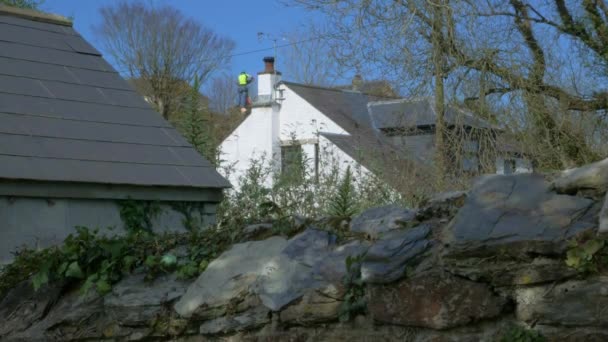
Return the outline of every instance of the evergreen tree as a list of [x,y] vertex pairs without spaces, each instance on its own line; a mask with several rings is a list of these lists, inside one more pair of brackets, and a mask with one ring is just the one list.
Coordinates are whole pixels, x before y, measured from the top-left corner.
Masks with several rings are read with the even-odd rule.
[[356,214],[357,210],[357,202],[354,184],[351,171],[349,166],[346,171],[343,178],[338,186],[337,192],[330,200],[328,214],[334,217],[349,218]]
[[195,75],[186,106],[186,111],[182,117],[179,125],[181,132],[190,144],[203,156],[215,166],[218,156],[217,146],[211,133],[210,122],[209,118],[210,114],[209,110],[203,104],[201,100],[200,87],[200,78]]
[[5,5],[9,6],[14,7],[29,9],[39,9],[40,5],[44,2],[41,0],[0,0],[0,5]]

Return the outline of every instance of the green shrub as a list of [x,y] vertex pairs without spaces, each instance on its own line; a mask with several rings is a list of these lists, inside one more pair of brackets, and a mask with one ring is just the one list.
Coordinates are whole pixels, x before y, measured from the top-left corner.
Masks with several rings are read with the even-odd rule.
[[597,238],[591,234],[584,234],[572,240],[566,254],[566,265],[582,273],[597,273],[608,265],[608,247],[605,240]]
[[[84,227],[76,227],[76,232],[68,236],[62,245],[39,250],[24,249],[19,252],[13,262],[0,269],[0,300],[12,288],[24,280],[30,279],[35,290],[48,283],[60,282],[78,284],[83,294],[93,289],[102,294],[109,292],[114,284],[134,270],[139,269],[146,273],[146,280],[151,280],[162,274],[175,273],[179,278],[186,279],[198,276],[211,261],[237,240],[239,231],[224,229],[196,230],[185,234],[169,233],[157,235],[144,231],[140,231],[124,236],[107,236],[99,234],[99,230],[91,230]],[[178,258],[171,251],[179,245],[186,245],[188,253],[186,257]]]
[[539,332],[534,330],[524,328],[520,326],[514,325],[507,330],[505,334],[501,337],[500,342],[545,342],[546,338]]
[[343,279],[343,283],[345,290],[345,292],[342,303],[339,310],[339,320],[343,322],[348,321],[360,314],[366,313],[367,309],[367,303],[365,299],[365,285],[361,277],[361,260],[363,259],[363,255],[357,256],[348,256],[345,261],[346,265],[346,273]]

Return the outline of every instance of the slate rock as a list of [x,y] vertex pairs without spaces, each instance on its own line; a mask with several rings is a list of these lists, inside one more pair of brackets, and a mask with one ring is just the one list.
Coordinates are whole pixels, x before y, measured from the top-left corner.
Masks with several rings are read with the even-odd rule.
[[313,277],[313,265],[322,260],[330,253],[332,241],[336,239],[326,232],[313,229],[309,229],[287,241],[281,237],[274,237],[261,241],[254,241],[237,244],[210,263],[208,267],[188,289],[184,295],[175,305],[175,309],[182,317],[189,317],[197,311],[224,311],[223,307],[236,298],[241,298],[256,294],[267,308],[276,311],[302,296],[307,290],[322,287],[327,283],[322,279]]
[[496,246],[512,246],[512,249],[527,248],[526,252],[548,253],[555,243],[559,243],[583,231],[594,229],[598,224],[592,220],[578,220],[594,205],[592,200],[574,196],[555,194],[549,190],[549,186],[542,176],[533,174],[505,175],[484,176],[478,180],[471,191],[465,204],[454,218],[444,240],[452,249],[452,253],[474,253],[484,251],[494,255]]
[[552,186],[555,190],[561,193],[566,193],[573,194],[580,190],[591,189],[597,190],[604,193],[608,188],[608,158],[603,160],[580,167],[562,171],[558,177],[553,181]]
[[343,288],[339,285],[330,285],[323,289],[308,291],[297,303],[287,306],[280,314],[280,318],[281,322],[288,324],[308,325],[318,323],[330,322],[338,319],[341,303],[341,299],[343,295]]
[[247,226],[243,229],[242,234],[242,241],[258,240],[261,238],[268,237],[272,235],[272,231],[273,225],[270,223],[258,223],[260,224],[255,224]]
[[608,277],[602,276],[581,280],[572,280],[556,285],[549,284],[545,286],[517,288],[514,296],[516,303],[516,317],[522,321],[548,325],[571,326],[604,327],[608,326],[608,317],[605,313],[605,309],[608,305]]
[[290,239],[278,258],[277,265],[280,272],[274,272],[265,276],[258,290],[258,294],[264,305],[276,312],[283,307],[301,296],[310,289],[316,289],[324,286],[326,282],[319,278],[315,278],[312,273],[314,265],[324,259],[331,251],[337,237],[324,231],[313,229],[308,229]]
[[135,325],[149,325],[152,320],[164,309],[163,306],[176,300],[182,296],[186,291],[188,283],[176,279],[175,274],[158,277],[151,282],[145,280],[145,274],[134,274],[122,280],[113,286],[112,292],[104,297],[104,305],[106,312],[113,320],[122,324]]
[[9,292],[0,302],[0,337],[26,330],[34,323],[44,318],[47,313],[57,301],[61,293],[62,285],[58,284],[44,285],[37,291],[34,290],[31,280],[27,280],[22,282]]
[[375,238],[380,234],[394,229],[403,228],[405,224],[414,220],[416,215],[416,212],[412,210],[403,208],[393,205],[387,205],[387,206],[372,208],[365,211],[361,214],[353,219],[350,225],[350,230],[355,233],[363,233]]
[[548,341],[569,342],[578,342],[582,341],[587,342],[603,342],[608,341],[608,329],[597,327],[566,327],[537,324],[535,327]]
[[599,215],[599,227],[598,232],[603,234],[608,233],[608,192],[605,196],[600,214]]
[[199,329],[200,334],[206,335],[213,334],[224,334],[253,329],[264,325],[270,322],[270,311],[264,307],[257,307],[241,313],[217,318],[202,324]]
[[540,257],[529,260],[517,260],[509,259],[503,260],[495,258],[472,258],[449,260],[445,261],[445,267],[450,273],[476,281],[487,282],[496,287],[518,285],[530,285],[546,283],[563,280],[574,277],[578,274],[576,270],[567,267],[563,259],[555,259]]
[[474,282],[455,277],[448,274],[433,273],[387,285],[371,286],[369,292],[368,308],[375,321],[383,323],[435,329],[446,329],[464,325],[480,320],[498,316],[502,312],[505,302],[504,298],[494,295],[490,289],[484,284]]
[[464,191],[450,191],[436,194],[423,204],[416,214],[417,220],[422,221],[434,218],[453,217],[456,213],[464,204],[468,193]]
[[362,280],[367,283],[388,283],[396,280],[402,277],[406,271],[406,264],[426,250],[430,246],[430,242],[424,238],[430,233],[430,228],[425,224],[415,228],[403,230],[397,230],[391,231],[385,234],[371,246],[365,255],[361,267],[361,272]]
[[256,291],[260,299],[265,306],[273,311],[278,311],[286,305],[299,298],[309,289],[314,289],[322,286],[326,283],[320,279],[315,279],[312,275],[312,268],[296,261],[292,260],[281,254],[275,258],[269,266],[269,272],[260,277]]
[[284,254],[291,259],[310,267],[324,258],[324,256],[330,252],[336,241],[336,237],[328,232],[315,229],[308,229],[290,239],[287,245],[282,252]]
[[2,340],[13,341],[61,341],[94,339],[98,339],[105,336],[104,328],[110,323],[110,319],[104,314],[103,301],[102,297],[95,291],[89,291],[86,295],[82,295],[77,289],[63,294],[43,318],[24,331],[13,335]]
[[186,292],[174,306],[177,313],[183,317],[189,317],[200,307],[216,307],[226,305],[233,299],[245,293],[253,292],[261,277],[266,276],[278,271],[280,261],[278,256],[287,244],[287,240],[281,237],[272,237],[262,241],[247,242],[235,245],[210,263],[206,269],[194,283],[190,285]]
[[342,245],[338,246],[317,263],[313,266],[313,277],[322,279],[328,283],[334,284],[342,282],[343,277],[346,275],[346,261],[347,257],[355,257],[364,255],[370,247],[370,242],[356,240]]

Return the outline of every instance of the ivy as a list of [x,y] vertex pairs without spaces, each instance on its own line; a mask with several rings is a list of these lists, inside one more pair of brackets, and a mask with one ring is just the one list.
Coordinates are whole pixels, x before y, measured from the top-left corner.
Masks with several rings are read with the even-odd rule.
[[205,230],[197,230],[191,231],[188,235],[188,255],[186,259],[177,266],[177,277],[181,279],[187,279],[192,278],[203,272],[208,266],[210,261],[218,257],[224,251],[235,241],[237,240],[239,231],[235,231],[228,229],[219,229],[212,228]]
[[183,215],[182,224],[188,231],[193,231],[202,229],[204,223],[202,220],[204,215],[203,211],[204,203],[198,202],[177,201],[175,202],[171,202],[170,207],[175,211]]
[[357,256],[347,256],[345,263],[347,272],[343,278],[343,284],[345,288],[345,293],[339,311],[339,320],[343,322],[349,321],[357,315],[366,313],[367,309],[367,304],[365,298],[365,286],[361,277],[361,262],[364,255],[359,255]]
[[155,218],[159,216],[162,211],[158,202],[152,201],[141,201],[130,199],[117,201],[120,208],[120,216],[128,233],[134,233],[140,231],[152,232],[153,223],[152,222]]
[[524,328],[520,326],[514,325],[507,330],[500,340],[500,342],[545,342],[546,338],[539,332],[534,330]]
[[596,238],[588,234],[583,234],[583,235],[571,241],[569,248],[566,253],[566,265],[582,273],[597,273],[608,264],[608,246],[605,240]]
[[[79,286],[82,294],[95,290],[102,295],[111,291],[113,285],[136,269],[140,272],[145,272],[145,280],[152,280],[160,275],[174,273],[181,279],[189,279],[197,276],[203,272],[212,260],[216,258],[235,242],[239,240],[242,229],[219,229],[213,228],[185,233],[166,233],[159,235],[141,230],[122,236],[108,236],[100,234],[98,229],[91,230],[85,227],[76,227],[76,232],[68,236],[62,245],[39,250],[24,249],[18,252],[13,262],[0,268],[0,301],[7,292],[18,284],[28,279],[32,282],[33,287],[36,291],[46,284],[60,282],[68,286],[75,285]],[[187,253],[178,257],[175,252],[178,247],[186,247]]]

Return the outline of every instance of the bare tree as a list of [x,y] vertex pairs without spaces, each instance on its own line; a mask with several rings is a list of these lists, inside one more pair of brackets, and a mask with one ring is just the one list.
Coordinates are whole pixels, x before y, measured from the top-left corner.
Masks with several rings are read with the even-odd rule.
[[100,12],[102,21],[95,29],[107,53],[111,55],[119,69],[133,79],[140,80],[135,84],[144,84],[138,90],[152,102],[160,113],[167,119],[173,114],[181,110],[185,99],[189,92],[190,88],[183,85],[197,75],[203,85],[213,72],[226,66],[228,62],[227,56],[233,51],[235,44],[231,39],[221,36],[192,19],[186,17],[178,10],[169,6],[149,7],[142,2],[123,1],[110,6],[101,7]]
[[330,86],[334,84],[339,67],[337,61],[333,56],[324,31],[316,29],[311,26],[308,30],[300,29],[287,34],[287,39],[290,45],[281,50],[279,57],[283,62],[283,71],[287,78],[292,81],[311,85]]
[[[441,99],[452,102],[464,101],[479,115],[502,126],[520,140],[524,152],[542,169],[563,168],[595,160],[606,153],[602,143],[606,136],[606,113],[608,109],[608,92],[604,89],[608,78],[608,6],[602,0],[516,0],[460,1],[438,0],[346,0],[338,2],[321,0],[291,0],[312,10],[325,13],[333,28],[331,41],[334,51],[340,51],[340,64],[361,67],[393,78],[396,84],[402,84],[406,95],[435,95],[437,113],[441,115]],[[440,120],[435,127],[441,131]]]
[[214,77],[205,89],[205,94],[209,97],[210,107],[213,111],[219,114],[228,114],[232,108],[236,105],[237,84],[236,77],[226,73],[222,73],[220,76]]

